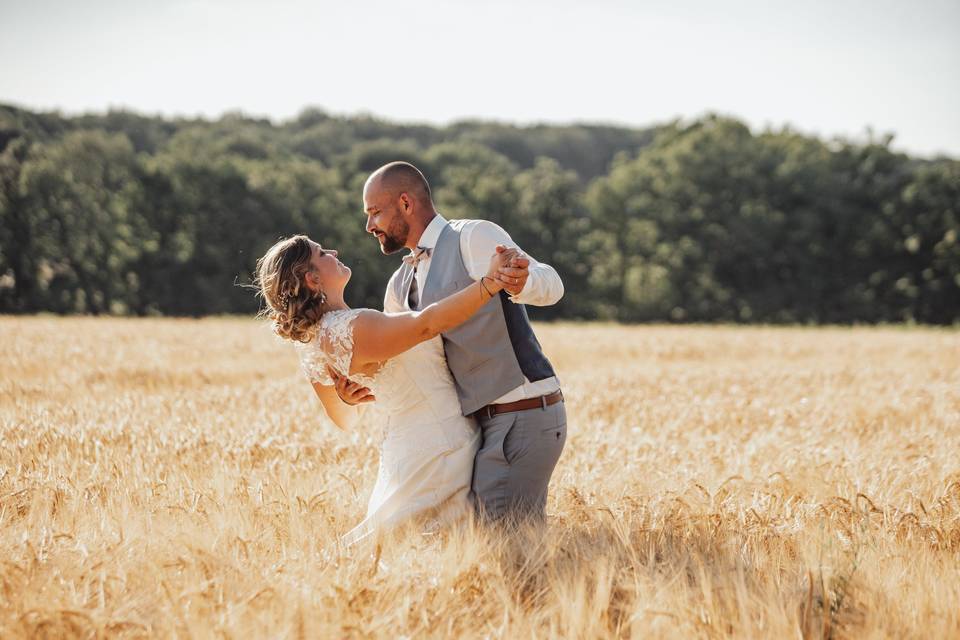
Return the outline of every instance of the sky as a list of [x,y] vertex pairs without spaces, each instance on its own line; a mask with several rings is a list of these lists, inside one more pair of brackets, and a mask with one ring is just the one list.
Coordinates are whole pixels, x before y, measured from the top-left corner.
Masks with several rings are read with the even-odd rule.
[[839,136],[859,140],[892,132],[896,149],[923,156],[945,154],[960,158],[960,0],[724,1],[524,0],[323,1],[165,0],[0,0],[0,102],[35,109],[78,113],[122,107],[149,114],[215,117],[230,110],[282,121],[313,105],[334,114],[370,114],[397,121],[443,124],[462,119],[488,119],[521,124],[595,122],[643,126],[715,112],[738,117],[756,129],[784,126],[828,138]]

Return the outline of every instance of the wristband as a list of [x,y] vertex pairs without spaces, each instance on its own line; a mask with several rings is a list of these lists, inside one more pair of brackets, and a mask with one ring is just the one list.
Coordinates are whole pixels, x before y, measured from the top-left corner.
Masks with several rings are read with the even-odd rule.
[[496,294],[489,291],[486,286],[484,281],[489,277],[484,275],[481,279],[480,283],[482,288],[491,298],[495,296]]

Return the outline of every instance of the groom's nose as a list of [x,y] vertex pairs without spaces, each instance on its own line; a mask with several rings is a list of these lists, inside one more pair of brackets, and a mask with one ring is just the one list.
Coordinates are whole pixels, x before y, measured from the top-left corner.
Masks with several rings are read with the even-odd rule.
[[368,216],[366,222],[365,228],[368,233],[373,233],[373,232],[375,228],[372,222],[372,216]]

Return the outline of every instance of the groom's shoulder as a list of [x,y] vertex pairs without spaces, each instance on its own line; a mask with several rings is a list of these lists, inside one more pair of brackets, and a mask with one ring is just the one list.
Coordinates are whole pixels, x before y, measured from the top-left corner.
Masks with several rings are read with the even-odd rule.
[[458,219],[454,220],[450,220],[448,223],[453,229],[461,233],[471,231],[474,229],[485,226],[497,226],[496,224],[490,221],[481,219]]
[[471,244],[477,239],[481,238],[485,241],[493,241],[497,243],[509,241],[509,235],[507,231],[497,223],[483,219],[461,219],[449,221],[450,226],[455,229],[460,236],[461,240],[461,245]]
[[451,228],[457,232],[461,232],[466,224],[474,221],[470,219],[456,219],[454,220],[449,220],[448,223]]

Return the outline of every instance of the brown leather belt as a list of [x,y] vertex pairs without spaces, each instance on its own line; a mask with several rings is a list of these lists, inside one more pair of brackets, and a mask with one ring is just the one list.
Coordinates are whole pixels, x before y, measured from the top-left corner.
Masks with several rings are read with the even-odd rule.
[[563,400],[562,390],[558,390],[548,395],[531,398],[508,403],[487,405],[474,413],[474,417],[478,418],[490,418],[496,415],[504,413],[521,411],[539,408],[544,409]]

